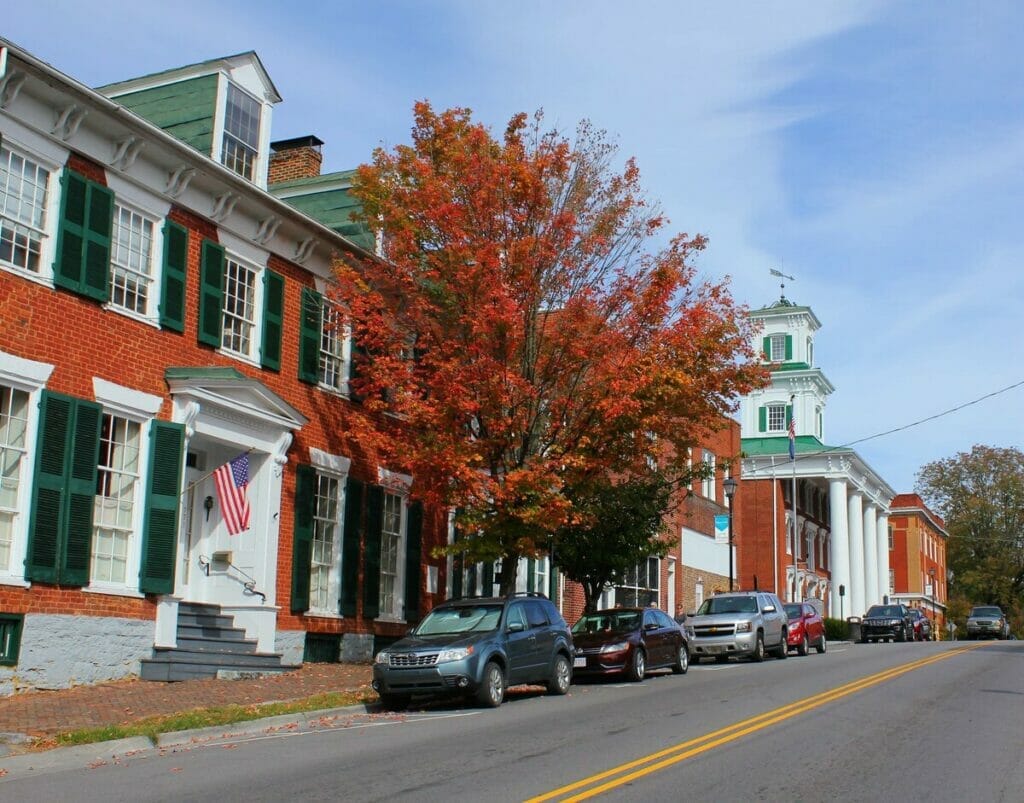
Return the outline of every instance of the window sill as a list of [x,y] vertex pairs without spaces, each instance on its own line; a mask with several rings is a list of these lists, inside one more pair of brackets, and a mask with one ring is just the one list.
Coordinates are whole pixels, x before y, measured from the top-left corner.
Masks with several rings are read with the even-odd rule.
[[15,275],[41,285],[50,289],[54,289],[54,285],[51,277],[46,276],[15,266],[5,263],[0,263],[0,268]]
[[103,309],[120,315],[156,329],[161,328],[158,321],[145,315],[128,310],[122,307],[117,306],[111,303],[103,304]]
[[391,624],[407,624],[407,620],[396,616],[388,615],[382,615],[375,618],[374,621]]
[[258,369],[262,369],[259,359],[246,355],[228,350],[222,347],[220,347],[215,350],[217,354],[245,363]]
[[351,400],[351,398],[347,387],[343,390],[321,382],[318,382],[317,387],[324,392],[347,400]]
[[98,594],[131,598],[138,599],[145,599],[145,595],[137,591],[123,587],[94,585],[81,588],[84,593]]
[[23,588],[31,588],[31,583],[23,578],[9,575],[6,576],[0,575],[0,585]]
[[336,620],[341,620],[346,618],[340,614],[333,612],[325,611],[309,610],[303,615],[307,618],[329,619]]

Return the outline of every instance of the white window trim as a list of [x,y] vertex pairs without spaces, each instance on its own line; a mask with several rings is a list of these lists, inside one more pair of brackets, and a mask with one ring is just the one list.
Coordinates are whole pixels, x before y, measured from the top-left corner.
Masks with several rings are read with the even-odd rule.
[[311,446],[309,450],[311,463],[317,470],[332,474],[342,480],[347,479],[351,464],[351,459],[347,457],[331,454]]
[[[218,73],[217,96],[214,117],[210,158],[222,166],[228,167],[222,163],[228,89],[229,84],[234,84],[236,88],[255,99],[261,105],[260,124],[256,157],[254,164],[254,174],[250,183],[265,190],[269,157],[269,146],[272,105],[248,88],[240,81],[233,78],[230,72],[222,70]],[[245,177],[239,175],[245,181]]]
[[[22,127],[9,118],[2,117],[4,124],[0,129],[3,147],[35,162],[48,171],[46,194],[47,201],[44,213],[43,240],[40,256],[40,272],[36,273],[11,265],[1,265],[0,269],[51,288],[53,287],[53,266],[56,256],[56,243],[62,199],[60,189],[60,177],[70,151],[53,147],[51,142],[36,135],[29,129]],[[9,134],[10,128],[14,130],[14,135]]]
[[39,422],[39,393],[45,386],[54,369],[54,365],[30,360],[0,351],[0,383],[29,394],[25,449],[16,508],[18,513],[12,533],[10,556],[10,569],[0,573],[0,585],[28,588],[32,584],[24,579],[24,564],[27,540],[28,515],[31,505],[31,491],[35,468]]
[[244,268],[252,270],[255,275],[253,286],[253,306],[254,316],[250,338],[251,346],[251,353],[247,355],[223,347],[224,311],[221,311],[221,344],[217,349],[218,353],[256,367],[260,367],[263,329],[264,286],[264,272],[267,268],[265,263],[257,263],[240,255],[232,249],[225,249],[225,272],[227,268],[227,262],[232,261]]
[[95,400],[102,405],[105,410],[127,418],[138,419],[149,419],[155,417],[163,403],[163,398],[139,391],[98,378],[93,377],[93,391]]
[[[351,458],[332,454],[311,446],[309,451],[311,464],[318,474],[326,474],[339,481],[339,508],[340,514],[338,534],[339,539],[335,546],[337,554],[331,573],[336,575],[337,585],[340,593],[343,580],[343,558],[342,541],[344,537],[346,493],[346,483],[351,465]],[[305,615],[309,617],[340,620],[346,618],[336,609],[320,609],[311,607]]]
[[[765,405],[766,409],[766,432],[771,433],[786,433],[787,431],[785,410],[786,406],[784,403],[772,402]],[[773,408],[782,409],[782,424],[781,428],[773,428],[771,412]]]
[[407,497],[411,488],[413,479],[412,476],[388,470],[378,466],[378,482],[382,485],[390,492],[398,495]]
[[[396,477],[400,480],[407,478],[411,486],[411,477],[399,474],[378,468],[378,475],[387,495],[400,496],[399,508],[400,516],[399,526],[400,540],[400,548],[397,557],[395,588],[395,612],[385,612],[381,610],[376,620],[384,622],[405,623],[406,619],[403,614],[405,603],[404,595],[405,591],[405,554],[408,548],[408,510],[409,506],[408,491],[404,493],[393,486],[387,484],[383,475],[390,477]],[[383,531],[380,536],[383,540]]]

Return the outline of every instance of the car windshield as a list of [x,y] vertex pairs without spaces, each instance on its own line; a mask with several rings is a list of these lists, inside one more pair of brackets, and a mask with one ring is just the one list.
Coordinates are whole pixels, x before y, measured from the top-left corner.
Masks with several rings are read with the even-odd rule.
[[704,601],[696,614],[701,615],[737,613],[754,613],[758,611],[755,597],[717,596]]
[[866,615],[869,617],[902,617],[902,612],[900,607],[896,606],[872,606],[868,611]]
[[602,611],[583,616],[572,628],[572,632],[576,634],[610,632],[622,632],[638,630],[640,622],[640,614],[634,611],[621,612],[613,611]]
[[787,617],[791,620],[801,618],[802,614],[802,606],[799,604],[786,604],[784,607]]
[[980,607],[972,609],[971,617],[993,617],[998,618],[1002,616],[1001,608],[993,607]]
[[423,636],[491,631],[497,628],[500,620],[502,609],[502,605],[462,605],[432,610],[415,629],[416,635]]

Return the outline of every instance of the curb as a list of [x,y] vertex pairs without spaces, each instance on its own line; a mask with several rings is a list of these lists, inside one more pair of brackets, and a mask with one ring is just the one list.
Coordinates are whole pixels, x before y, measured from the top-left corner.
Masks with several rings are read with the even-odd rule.
[[120,757],[127,756],[151,750],[154,744],[145,735],[85,745],[78,745],[56,748],[50,750],[16,755],[0,758],[0,770],[6,771],[4,777],[0,779],[0,783],[18,777],[26,777],[68,767],[69,765],[86,766],[98,766],[109,763],[117,763]]

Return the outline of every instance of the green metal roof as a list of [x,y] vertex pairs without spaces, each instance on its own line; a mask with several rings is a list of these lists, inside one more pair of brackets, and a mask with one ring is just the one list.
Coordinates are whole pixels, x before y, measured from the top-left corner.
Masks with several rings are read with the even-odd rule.
[[[745,456],[785,455],[788,459],[789,440],[787,436],[774,436],[773,437],[741,438],[741,450]],[[795,440],[795,452],[800,453],[813,453],[825,451],[837,451],[835,447],[824,445],[816,436],[798,436]],[[840,448],[839,451],[848,451]]]
[[[273,185],[268,189],[272,194],[291,206],[341,234],[358,246],[372,252],[375,246],[374,235],[363,225],[352,220],[352,213],[360,211],[360,204],[350,193],[349,186],[326,188],[352,175],[355,171],[344,171],[310,178],[300,179]],[[295,194],[287,192],[298,188],[314,190]],[[323,191],[315,191],[320,184],[326,186]]]
[[249,378],[231,366],[185,366],[183,367],[166,367],[165,372],[165,379],[169,380],[176,379],[184,380],[221,379],[238,379],[243,380]]
[[216,73],[117,96],[116,101],[135,113],[163,129],[207,156],[212,154],[212,140],[218,81]]

